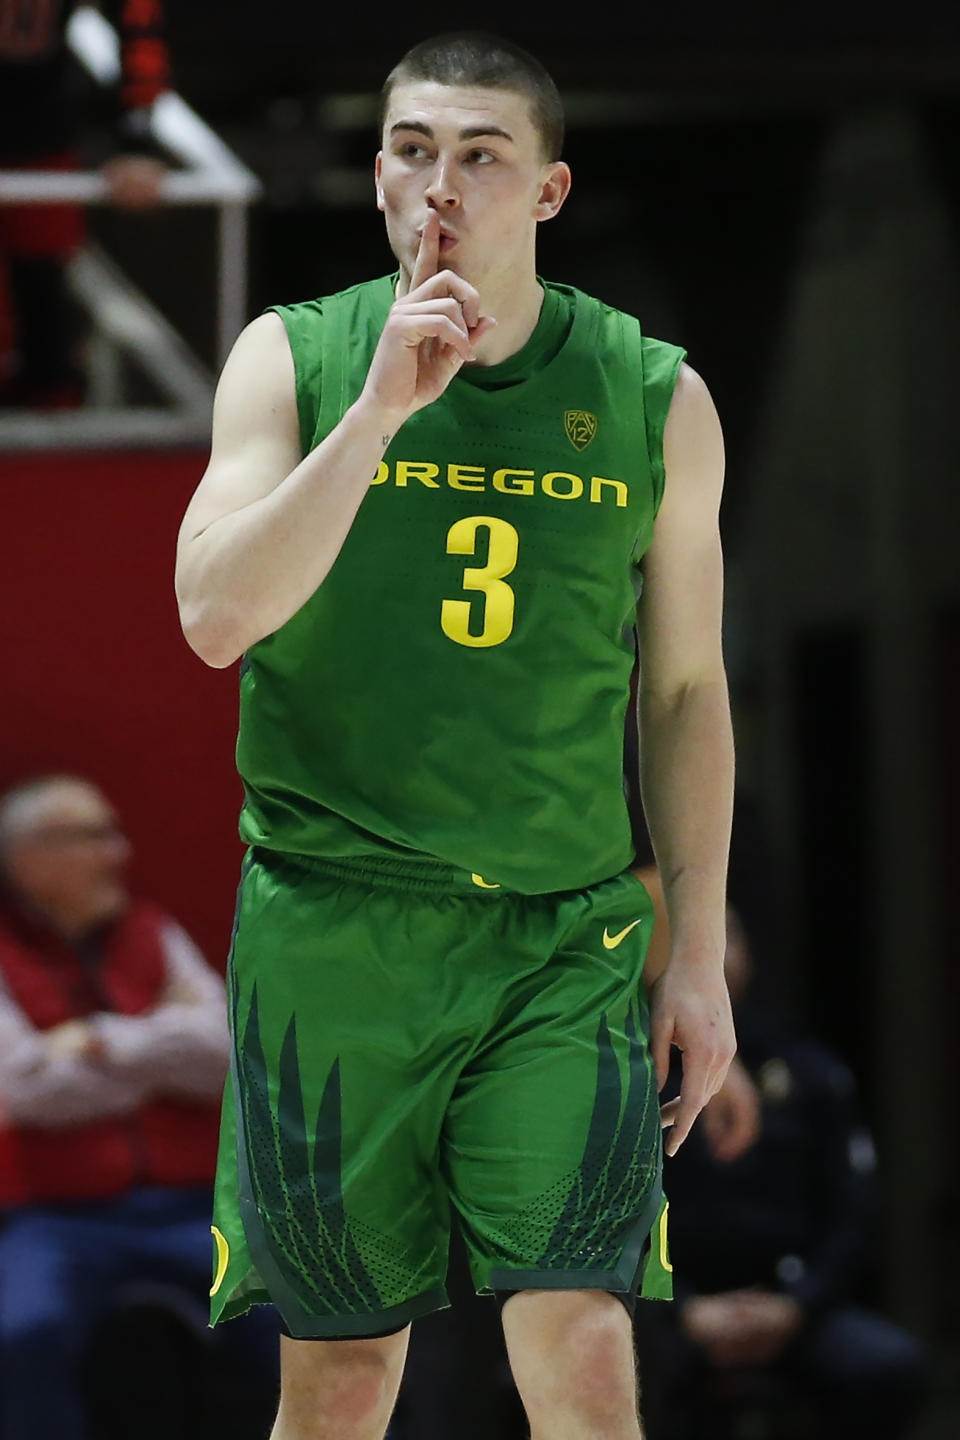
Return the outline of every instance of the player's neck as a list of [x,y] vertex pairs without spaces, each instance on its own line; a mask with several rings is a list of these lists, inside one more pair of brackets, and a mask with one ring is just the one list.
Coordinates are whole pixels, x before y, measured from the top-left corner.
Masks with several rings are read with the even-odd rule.
[[495,316],[497,325],[482,338],[477,347],[477,364],[487,366],[502,363],[523,348],[533,333],[539,320],[545,292],[532,271],[525,282],[518,284],[515,278],[501,285],[491,284],[480,289],[481,314]]

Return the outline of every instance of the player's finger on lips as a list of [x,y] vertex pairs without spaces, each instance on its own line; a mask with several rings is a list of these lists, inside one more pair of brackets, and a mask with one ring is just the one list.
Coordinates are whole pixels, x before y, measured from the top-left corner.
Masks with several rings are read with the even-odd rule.
[[431,211],[420,233],[420,241],[410,283],[410,290],[416,289],[427,280],[436,275],[439,261],[439,247],[440,227],[439,218],[435,211]]

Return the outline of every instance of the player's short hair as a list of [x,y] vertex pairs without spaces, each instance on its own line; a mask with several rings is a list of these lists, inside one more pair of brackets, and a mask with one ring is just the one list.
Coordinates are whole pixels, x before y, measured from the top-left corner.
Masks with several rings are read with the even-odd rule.
[[556,84],[542,64],[532,55],[511,41],[480,31],[447,32],[427,39],[412,47],[392,69],[383,86],[379,118],[381,135],[392,90],[396,84],[411,81],[432,81],[443,85],[472,86],[512,91],[529,98],[534,126],[540,135],[544,155],[547,161],[560,160],[564,138],[564,119],[562,103]]

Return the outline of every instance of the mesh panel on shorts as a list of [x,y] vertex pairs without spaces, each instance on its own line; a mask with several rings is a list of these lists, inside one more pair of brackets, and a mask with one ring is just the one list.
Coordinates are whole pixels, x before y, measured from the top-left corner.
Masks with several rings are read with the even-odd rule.
[[417,1267],[411,1268],[407,1249],[388,1236],[362,1223],[351,1221],[351,1228],[363,1257],[367,1269],[387,1305],[399,1304],[437,1285],[437,1276],[443,1268],[435,1251]]
[[657,1180],[660,1166],[659,1107],[646,1048],[631,1012],[625,1025],[629,1041],[628,1084],[624,1098],[620,1069],[605,1016],[597,1035],[598,1066],[595,1102],[583,1155],[579,1166],[551,1185],[520,1211],[484,1233],[513,1264],[524,1268],[570,1270],[615,1268],[624,1245]]

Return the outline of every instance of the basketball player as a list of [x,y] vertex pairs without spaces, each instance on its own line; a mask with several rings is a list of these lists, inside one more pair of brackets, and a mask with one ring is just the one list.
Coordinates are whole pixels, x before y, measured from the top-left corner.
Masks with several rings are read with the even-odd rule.
[[[536,1440],[633,1440],[639,1433],[630,1315],[635,1296],[671,1297],[661,1168],[661,1124],[674,1152],[722,1080],[736,1045],[723,973],[725,872],[732,800],[732,739],[720,640],[722,439],[711,397],[677,347],[641,336],[638,322],[567,286],[540,283],[535,268],[536,227],[558,215],[570,188],[557,90],[538,62],[504,41],[446,35],[413,48],[388,77],[375,190],[399,273],[258,317],[239,337],[217,390],[211,462],[183,520],[176,575],[183,630],[196,653],[217,668],[242,657],[238,762],[246,793],[241,830],[250,847],[242,872],[230,967],[234,1068],[225,1096],[215,1221],[214,1323],[271,1300],[287,1329],[276,1440],[381,1440],[398,1390],[411,1319],[443,1306],[450,1202],[457,1208],[477,1291],[499,1295],[511,1364]],[[641,980],[653,908],[635,876],[622,780],[622,747],[636,626],[641,644],[642,785],[672,924],[670,963],[647,994]],[[684,1052],[683,1094],[662,1112],[657,1103],[672,1043]]]

